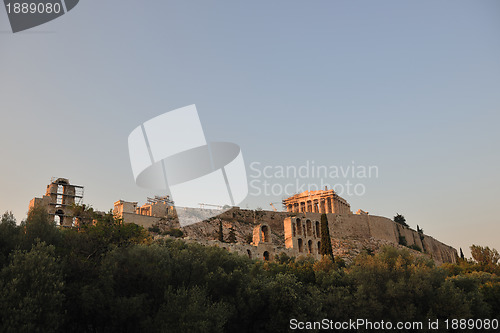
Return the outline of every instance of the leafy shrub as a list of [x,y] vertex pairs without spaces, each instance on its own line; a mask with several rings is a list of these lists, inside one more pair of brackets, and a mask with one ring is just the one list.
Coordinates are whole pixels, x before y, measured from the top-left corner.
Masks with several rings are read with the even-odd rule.
[[175,228],[171,228],[173,229],[168,230],[163,233],[165,235],[169,235],[173,237],[179,238],[183,237],[184,234],[182,230]]
[[159,234],[160,233],[160,229],[158,225],[154,225],[150,227],[149,226],[148,231]]

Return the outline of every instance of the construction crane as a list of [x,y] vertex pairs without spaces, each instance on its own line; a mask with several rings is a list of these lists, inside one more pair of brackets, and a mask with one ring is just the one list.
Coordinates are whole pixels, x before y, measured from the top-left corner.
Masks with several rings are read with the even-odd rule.
[[175,204],[174,203],[167,194],[167,196],[161,196],[155,195],[154,198],[148,197],[147,198],[147,202],[151,204],[158,203],[165,203],[171,205]]
[[216,209],[220,209],[220,210],[224,208],[224,206],[211,204],[201,203],[199,203],[200,208],[204,209],[206,207],[204,206],[215,207]]
[[271,202],[270,205],[276,213],[277,209],[276,208],[274,205],[275,203],[279,203],[277,202]]

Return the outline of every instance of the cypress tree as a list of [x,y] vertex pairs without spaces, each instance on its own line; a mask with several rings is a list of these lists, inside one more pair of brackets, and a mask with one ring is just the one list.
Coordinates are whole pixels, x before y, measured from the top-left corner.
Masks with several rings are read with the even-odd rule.
[[463,253],[462,248],[460,248],[460,258],[463,260],[465,260],[465,257]]
[[322,214],[321,217],[321,242],[320,253],[323,255],[327,255],[332,257],[333,260],[333,254],[331,240],[329,232],[328,223],[328,222],[326,214]]
[[222,220],[219,220],[219,226],[218,239],[220,242],[224,242],[223,228],[222,224]]

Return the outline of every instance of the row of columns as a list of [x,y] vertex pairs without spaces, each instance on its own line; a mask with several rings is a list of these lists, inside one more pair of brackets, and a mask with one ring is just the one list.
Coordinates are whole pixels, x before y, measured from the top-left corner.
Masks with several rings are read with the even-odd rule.
[[323,198],[319,199],[306,200],[287,205],[287,211],[289,212],[302,213],[306,212],[321,213],[326,213],[347,214],[350,212],[350,208],[348,204],[332,198]]

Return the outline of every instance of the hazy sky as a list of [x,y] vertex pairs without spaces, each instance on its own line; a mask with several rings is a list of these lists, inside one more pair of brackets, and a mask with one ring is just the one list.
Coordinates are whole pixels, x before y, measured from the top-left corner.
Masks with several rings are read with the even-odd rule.
[[[52,176],[69,178],[72,183],[85,186],[85,202],[100,210],[109,210],[118,199],[142,202],[154,193],[135,186],[128,155],[127,136],[136,126],[162,113],[196,103],[208,141],[233,141],[241,146],[250,178],[257,174],[249,166],[300,166],[308,163],[326,167],[377,166],[379,177],[323,179],[331,184],[363,184],[364,195],[344,195],[355,212],[360,208],[373,214],[391,217],[400,212],[414,229],[417,224],[428,234],[467,253],[471,243],[500,248],[500,220],[499,216],[500,160],[500,1],[174,1],[84,1],[62,17],[32,30],[12,34],[3,5],[0,11],[0,211],[12,210],[20,222],[25,216],[30,198],[42,195]],[[283,196],[250,195],[241,207],[270,209],[269,202],[279,202]],[[286,185],[296,179],[266,179],[272,184]],[[318,185],[321,180],[311,176],[301,182]]]

